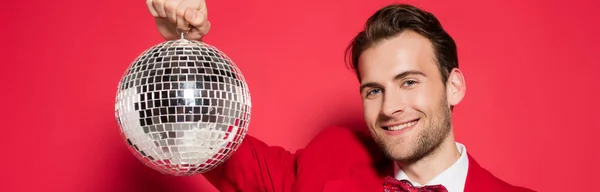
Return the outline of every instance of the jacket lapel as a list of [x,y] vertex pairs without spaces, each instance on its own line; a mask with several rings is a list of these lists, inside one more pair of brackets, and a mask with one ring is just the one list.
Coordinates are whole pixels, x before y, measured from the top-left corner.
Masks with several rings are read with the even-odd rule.
[[[393,176],[393,162],[388,160],[383,160],[369,165],[358,165],[351,167],[351,175],[348,177],[330,181],[325,184],[323,192],[358,192],[371,191],[376,192],[383,191],[383,182],[386,176]],[[490,192],[501,192],[514,190],[511,186],[497,178],[488,171],[479,165],[471,155],[467,153],[469,161],[469,167],[464,192],[479,192],[483,191]]]
[[505,185],[499,179],[494,176],[488,171],[479,165],[472,156],[468,154],[469,164],[468,172],[466,181],[465,186],[465,192],[475,192],[486,191],[493,192],[504,191],[507,189]]

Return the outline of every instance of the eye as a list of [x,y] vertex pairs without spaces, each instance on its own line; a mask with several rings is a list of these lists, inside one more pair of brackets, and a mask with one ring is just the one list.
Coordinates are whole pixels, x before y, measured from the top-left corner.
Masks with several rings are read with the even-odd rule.
[[378,88],[374,88],[374,89],[369,90],[366,95],[368,96],[380,93],[381,91],[382,90]]
[[407,80],[406,82],[405,80],[402,86],[405,87],[410,87],[408,88],[412,87],[416,86],[416,85],[418,82],[414,80]]

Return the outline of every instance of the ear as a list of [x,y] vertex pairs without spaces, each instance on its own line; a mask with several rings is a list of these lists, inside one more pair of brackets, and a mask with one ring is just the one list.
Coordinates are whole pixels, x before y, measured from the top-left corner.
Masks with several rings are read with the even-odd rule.
[[448,104],[451,106],[454,106],[460,103],[461,100],[463,99],[466,92],[466,86],[463,74],[462,73],[458,68],[453,68],[448,77],[448,79],[446,83],[446,92]]

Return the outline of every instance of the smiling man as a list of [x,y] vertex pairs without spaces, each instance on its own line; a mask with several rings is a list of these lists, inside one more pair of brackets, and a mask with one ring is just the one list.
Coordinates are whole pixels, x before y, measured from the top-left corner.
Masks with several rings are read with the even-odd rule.
[[[352,66],[360,82],[360,92],[363,102],[364,118],[371,134],[362,134],[338,127],[327,129],[314,138],[307,147],[294,153],[289,152],[280,147],[270,146],[248,134],[238,149],[227,161],[203,175],[221,191],[281,191],[308,192],[321,191],[332,192],[397,191],[476,192],[525,192],[531,190],[511,185],[498,178],[480,166],[467,151],[466,145],[455,142],[452,123],[452,109],[463,99],[466,89],[464,77],[458,67],[457,49],[453,39],[443,28],[435,16],[430,13],[407,4],[394,4],[382,8],[369,18],[364,29],[352,41],[347,51]],[[156,21],[160,33],[166,39],[177,38],[176,23],[185,31],[188,24],[194,27],[185,36],[189,39],[199,39],[208,32],[210,25],[207,19],[205,0],[148,0],[147,4]]]
[[[358,73],[361,79],[361,94],[363,98],[364,112],[364,117],[374,139],[381,147],[387,156],[397,162],[398,172],[396,178],[412,180],[414,184],[418,185],[432,182],[438,184],[444,183],[444,178],[438,181],[433,179],[445,170],[451,168],[452,177],[445,187],[460,183],[464,183],[467,175],[468,160],[465,146],[455,142],[452,132],[451,115],[450,107],[459,103],[466,91],[462,74],[456,67],[455,55],[447,56],[443,54],[455,54],[452,41],[449,36],[440,32],[439,36],[446,38],[440,46],[437,56],[429,39],[413,31],[423,30],[423,26],[405,29],[399,27],[383,25],[380,29],[386,31],[369,31],[370,27],[360,38],[370,38],[371,33],[383,33],[380,39],[367,39],[366,42],[373,42],[371,46],[363,52],[358,61]],[[463,191],[463,186],[455,185],[455,191]],[[369,46],[364,44],[355,44],[356,47]],[[441,74],[439,68],[444,70]]]
[[467,152],[467,148],[462,144],[455,141],[452,123],[452,110],[464,97],[466,90],[465,80],[458,66],[457,48],[453,39],[445,30],[434,15],[410,5],[391,5],[381,9],[368,19],[365,29],[356,36],[347,50],[353,68],[361,84],[360,91],[363,103],[365,121],[375,142],[379,145],[385,155],[394,162],[394,178],[388,177],[384,189],[403,191],[426,189],[435,191],[530,191],[526,189],[512,186],[500,180],[479,166]]
[[466,87],[463,75],[458,68],[457,52],[455,43],[433,15],[411,6],[387,6],[376,13],[367,21],[366,29],[355,38],[350,48],[351,62],[361,83],[360,93],[363,99],[364,117],[372,136],[382,149],[386,156],[395,162],[395,178],[414,186],[431,185],[438,185],[450,191],[464,191],[469,169],[469,158],[465,146],[455,142],[452,130],[452,107],[458,104],[464,96]]

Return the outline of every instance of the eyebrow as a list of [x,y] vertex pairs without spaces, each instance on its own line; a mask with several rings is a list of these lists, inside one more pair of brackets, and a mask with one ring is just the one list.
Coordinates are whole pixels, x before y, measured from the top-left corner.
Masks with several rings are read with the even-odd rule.
[[[425,77],[427,76],[422,72],[414,70],[408,70],[396,75],[394,78],[394,80],[396,80],[404,78],[410,75],[419,75]],[[361,85],[359,90],[360,90],[361,94],[365,88],[370,87],[382,87],[382,85],[378,83],[374,82],[368,82]]]

